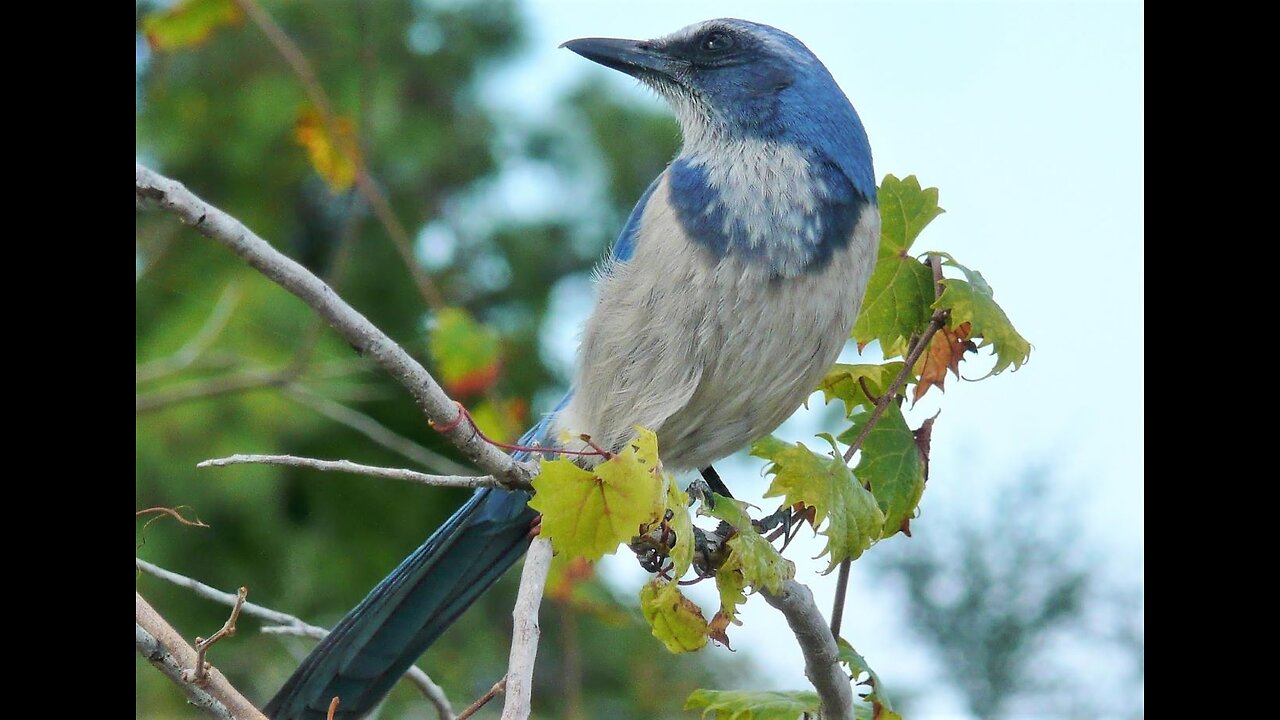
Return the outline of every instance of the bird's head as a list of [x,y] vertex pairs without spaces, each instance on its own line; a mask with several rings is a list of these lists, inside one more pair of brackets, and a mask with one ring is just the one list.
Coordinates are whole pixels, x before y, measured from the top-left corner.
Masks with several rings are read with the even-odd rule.
[[641,41],[607,38],[585,38],[568,41],[562,45],[583,57],[633,76],[669,100],[680,121],[687,145],[743,137],[759,137],[798,141],[797,134],[808,134],[851,117],[856,124],[856,114],[827,69],[805,45],[791,35],[773,27],[737,19],[717,19],[694,24],[662,38]]

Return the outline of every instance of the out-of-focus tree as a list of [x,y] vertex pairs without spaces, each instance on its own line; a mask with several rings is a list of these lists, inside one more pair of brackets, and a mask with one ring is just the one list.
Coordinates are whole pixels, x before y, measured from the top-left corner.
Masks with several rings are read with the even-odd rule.
[[[898,544],[894,553],[881,555],[880,569],[900,578],[905,586],[906,613],[911,629],[939,654],[940,664],[975,716],[982,718],[1022,717],[1032,708],[1037,714],[1069,717],[1097,712],[1110,698],[1090,697],[1090,681],[1070,676],[1070,663],[1061,663],[1053,650],[1072,634],[1090,634],[1089,653],[1108,647],[1110,631],[1097,629],[1098,617],[1114,628],[1122,628],[1115,613],[1094,611],[1101,599],[1095,588],[1100,580],[1069,507],[1051,496],[1042,472],[1032,472],[998,490],[990,512],[961,518],[943,511],[930,511],[911,542]],[[1138,629],[1135,642],[1127,642],[1141,656],[1141,633]],[[1120,716],[1128,710],[1111,706],[1104,714]]]
[[[454,457],[390,380],[368,370],[295,299],[165,215],[138,214],[135,249],[137,398],[135,500],[138,507],[185,505],[211,527],[201,530],[161,521],[137,531],[138,555],[222,588],[249,585],[252,600],[328,625],[335,621],[465,499],[466,493],[268,467],[196,471],[198,460],[235,452],[269,452],[352,459],[375,464],[432,466],[431,454]],[[679,135],[669,117],[617,101],[603,86],[588,83],[565,94],[549,121],[503,116],[482,101],[481,80],[520,49],[522,22],[512,2],[267,2],[266,7],[307,56],[341,120],[349,125],[374,182],[414,240],[414,252],[443,300],[499,331],[497,380],[466,398],[478,417],[489,411],[499,431],[516,431],[540,410],[529,398],[554,395],[565,383],[544,364],[539,345],[549,293],[564,278],[585,277],[608,246],[644,185],[673,155]],[[136,5],[136,155],[228,210],[332,282],[345,298],[419,357],[428,358],[428,336],[436,316],[365,198],[319,174],[304,142],[318,122],[304,87],[257,27],[240,13],[199,41],[169,49],[148,31],[147,18],[171,3]],[[556,611],[546,611],[534,706],[551,717],[676,717],[689,690],[743,669],[733,655],[670,657],[632,611],[594,584],[590,603],[566,592]],[[504,673],[515,577],[506,578],[436,644],[422,663],[461,708]],[[256,701],[265,701],[290,672],[309,643],[242,634],[216,649],[213,661]],[[221,623],[227,610],[142,576],[137,585],[183,632],[208,634]],[[529,167],[592,202],[566,202],[533,220],[506,207],[514,167]],[[174,688],[140,660],[136,675],[136,715],[149,718],[188,714]],[[414,446],[397,453],[332,418],[353,411]],[[389,698],[390,717],[408,706],[421,716],[422,700],[400,687]]]

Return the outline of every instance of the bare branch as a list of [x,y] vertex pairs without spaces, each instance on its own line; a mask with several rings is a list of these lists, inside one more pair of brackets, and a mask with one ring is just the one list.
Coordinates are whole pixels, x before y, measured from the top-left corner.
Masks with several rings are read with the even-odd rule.
[[335,422],[357,431],[377,444],[429,469],[437,470],[449,475],[467,476],[471,473],[471,469],[396,433],[368,415],[297,385],[290,385],[285,388],[285,394],[291,399]]
[[[153,202],[235,253],[251,266],[304,301],[361,354],[370,358],[408,390],[425,416],[440,425],[446,425],[458,417],[459,409],[425,368],[389,337],[343,300],[323,282],[300,264],[279,252],[233,217],[203,201],[180,184],[135,162],[135,202]],[[523,483],[530,479],[530,469],[479,437],[468,423],[461,423],[444,435],[472,462],[505,483]]]
[[506,682],[506,677],[504,676],[479,698],[462,711],[458,716],[456,720],[466,720],[472,716],[505,690]]
[[150,662],[184,692],[190,702],[212,716],[229,720],[267,720],[264,715],[239,693],[216,668],[210,668],[204,682],[198,685],[187,680],[186,674],[197,665],[197,652],[135,591],[136,601],[135,626],[135,646],[138,652]]
[[236,632],[236,623],[240,614],[248,592],[247,587],[242,586],[238,590],[230,615],[221,628],[208,638],[196,637],[196,660],[191,682],[202,685],[207,681],[209,667],[205,661],[208,649],[225,637],[234,636]]
[[177,351],[171,355],[135,366],[135,383],[139,384],[168,376],[186,369],[203,355],[224,330],[242,296],[239,282],[230,282],[223,291],[210,315],[200,329]]
[[[170,583],[189,590],[199,597],[227,606],[234,606],[237,601],[237,595],[219,590],[189,577],[168,570],[135,557],[135,569]],[[328,634],[326,629],[310,625],[291,615],[268,608],[247,601],[242,603],[241,612],[245,615],[266,621],[276,625],[304,627],[319,633]]]
[[270,455],[238,454],[232,456],[206,460],[197,464],[197,468],[213,468],[244,464],[263,464],[306,468],[324,472],[341,472],[404,481],[433,486],[461,488],[504,487],[491,476],[455,476],[426,474],[406,469],[373,466],[356,463],[346,460],[327,460],[287,455]]
[[186,670],[160,642],[143,625],[135,623],[135,645],[137,652],[149,661],[162,673],[183,690],[191,704],[211,715],[226,720],[235,720],[231,713],[221,701],[199,686],[186,682],[185,677]]
[[514,628],[506,679],[506,695],[501,720],[527,720],[531,713],[532,680],[540,632],[538,614],[552,557],[551,543],[546,538],[538,537],[533,540],[525,560],[516,602],[513,610]]
[[[331,632],[323,627],[312,625],[295,616],[248,602],[242,602],[241,611],[244,615],[256,618],[273,624],[262,627],[261,632],[265,634],[286,635],[321,640]],[[137,569],[160,579],[190,590],[199,597],[222,604],[234,606],[238,595],[221,591],[191,578],[165,569],[135,557],[135,565]],[[440,720],[454,720],[453,711],[443,690],[423,671],[412,665],[403,677],[413,684],[434,707]]]
[[194,520],[189,520],[180,513],[177,508],[161,507],[152,507],[136,511],[135,514],[135,519],[139,518],[145,515],[156,515],[146,524],[149,524],[160,517],[167,516],[172,518],[181,524],[193,527],[208,528],[209,526],[198,518]]
[[850,677],[843,671],[838,660],[838,646],[814,600],[809,588],[793,580],[786,580],[781,591],[777,596],[765,590],[760,591],[767,602],[782,613],[795,636],[805,659],[805,674],[820,696],[823,720],[853,720],[853,695]]

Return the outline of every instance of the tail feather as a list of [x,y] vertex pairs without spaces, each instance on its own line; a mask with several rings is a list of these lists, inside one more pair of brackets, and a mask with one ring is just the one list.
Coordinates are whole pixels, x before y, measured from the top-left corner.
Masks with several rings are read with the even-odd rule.
[[350,611],[304,661],[264,710],[274,720],[324,720],[332,697],[340,697],[336,718],[358,718],[371,711],[418,656],[528,549],[530,525],[536,514],[527,507],[528,493],[490,489],[482,489]]

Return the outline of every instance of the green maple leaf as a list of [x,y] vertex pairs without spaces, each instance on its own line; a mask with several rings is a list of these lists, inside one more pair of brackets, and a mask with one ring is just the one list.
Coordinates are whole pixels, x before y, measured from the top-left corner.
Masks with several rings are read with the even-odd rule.
[[692,692],[686,700],[684,710],[702,710],[702,719],[710,718],[714,720],[795,720],[802,715],[816,716],[820,709],[820,703],[817,693],[810,691],[726,691],[699,689]]
[[719,571],[736,570],[741,572],[744,583],[755,591],[766,588],[772,593],[779,593],[783,582],[794,577],[795,571],[794,563],[782,557],[778,550],[755,530],[745,509],[745,503],[714,494],[714,508],[701,507],[701,512],[725,521],[738,531],[725,543],[731,552]]
[[819,436],[831,444],[832,454],[818,454],[799,442],[777,451],[773,445],[753,445],[751,454],[772,461],[765,471],[774,477],[763,497],[783,497],[787,505],[802,503],[814,509],[814,528],[827,524],[818,531],[827,537],[827,543],[818,557],[829,555],[828,573],[845,559],[856,559],[880,537],[885,523],[885,517],[875,497],[858,482],[840,454],[833,438],[825,434]]
[[654,523],[662,516],[664,504],[655,436],[652,432],[638,427],[636,440],[616,456],[588,471],[566,460],[542,460],[540,474],[532,480],[535,494],[529,506],[542,513],[541,534],[552,542],[557,551],[571,557],[583,557],[591,561],[615,552],[619,544],[628,541],[639,533],[642,526]]
[[437,313],[429,336],[429,349],[438,366],[442,381],[449,392],[458,395],[474,394],[489,389],[496,380],[501,366],[500,351],[500,338],[495,331],[476,322],[467,311],[459,308],[444,308]]
[[[830,368],[818,387],[824,394],[824,399],[827,404],[836,399],[843,401],[846,407],[846,416],[852,415],[855,409],[861,406],[868,408],[873,407],[877,399],[885,393],[905,364],[901,362],[891,362],[884,364],[851,364],[837,363]],[[868,397],[866,390],[870,390],[876,397]]]
[[992,346],[997,359],[988,376],[998,374],[1011,365],[1015,371],[1028,361],[1031,350],[1031,344],[1018,333],[1003,310],[994,300],[992,289],[979,272],[966,267],[947,256],[945,265],[959,269],[967,279],[944,279],[942,283],[944,291],[934,304],[934,308],[947,308],[951,309],[950,326],[955,327],[965,322],[971,323],[971,337],[982,337],[979,347]]
[[883,687],[878,676],[863,657],[844,638],[838,638],[838,660],[848,665],[853,681],[858,682],[859,677],[866,676],[859,684],[869,687],[869,692],[861,696],[864,700],[872,705],[872,720],[901,720],[901,716],[893,710],[891,705],[883,692]]
[[695,651],[705,646],[710,631],[699,607],[681,594],[676,584],[656,578],[642,587],[640,595],[640,604],[643,615],[650,625],[652,634],[664,644],[671,653],[679,653]]
[[909,337],[925,328],[932,314],[931,306],[935,298],[933,275],[929,268],[915,259],[910,252],[911,246],[925,226],[944,211],[938,205],[938,188],[922,189],[915,175],[901,180],[892,175],[886,175],[878,192],[881,221],[881,234],[876,267],[869,281],[862,308],[851,335],[862,346],[879,339],[885,358],[904,354]]
[[[882,536],[887,538],[900,531],[914,514],[924,489],[925,481],[925,462],[915,438],[896,403],[889,403],[884,413],[867,436],[862,446],[859,464],[853,470],[855,477],[870,489],[885,516]],[[853,417],[853,425],[839,436],[840,441],[849,444],[855,440],[872,413],[861,413]]]
[[244,14],[232,0],[184,0],[166,8],[148,13],[143,19],[143,30],[149,44],[155,50],[168,51],[197,46],[203,43],[218,28],[240,22]]

